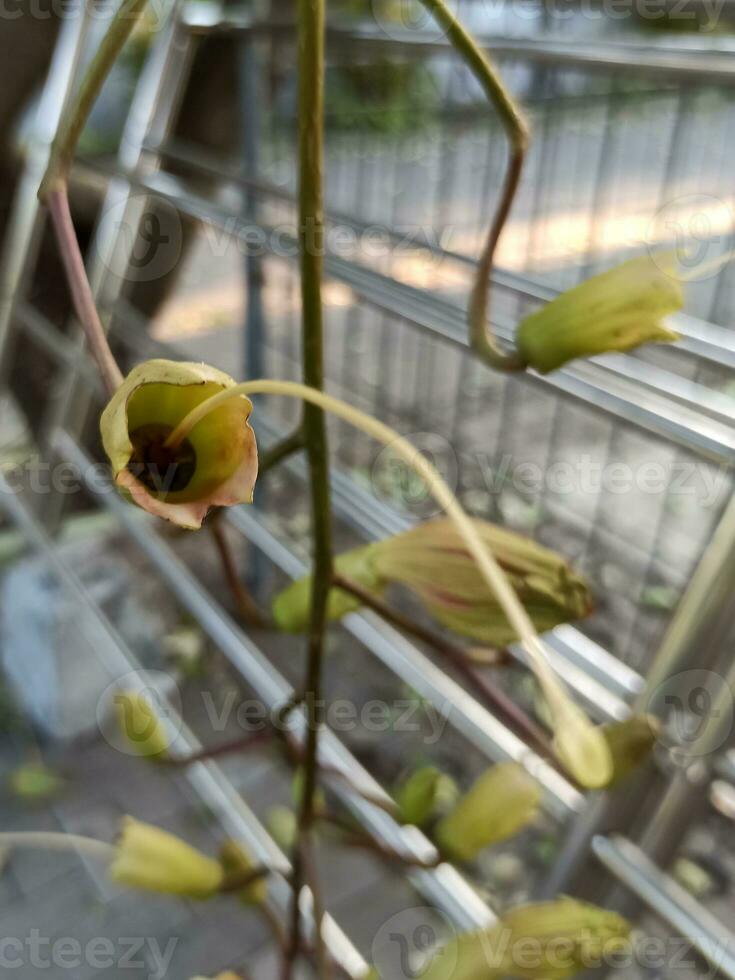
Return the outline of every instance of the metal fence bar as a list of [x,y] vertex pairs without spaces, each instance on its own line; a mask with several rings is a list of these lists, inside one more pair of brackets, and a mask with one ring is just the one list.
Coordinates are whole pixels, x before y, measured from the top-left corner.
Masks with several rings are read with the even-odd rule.
[[[524,377],[529,381],[579,399],[650,432],[669,439],[682,447],[718,463],[731,464],[735,456],[735,429],[701,412],[698,407],[673,401],[666,391],[644,392],[635,379],[611,377],[592,360],[588,363],[573,363],[550,375],[540,376],[528,371]],[[430,336],[453,343],[463,349],[467,348],[467,333],[464,313],[461,308],[440,298],[395,281],[373,270],[356,266],[335,256],[326,255],[325,274],[352,287],[366,302],[419,328]],[[129,171],[124,177],[131,185],[161,197],[195,220],[212,223],[230,233],[234,232],[230,213],[195,194],[169,175],[140,176]],[[109,170],[107,165],[86,160],[82,166],[92,173]],[[507,340],[512,334],[512,325],[497,325],[498,336]],[[619,374],[623,374],[626,355],[619,355]],[[285,245],[290,237],[279,231],[279,241]]]
[[[168,162],[179,164],[223,182],[234,183],[262,197],[290,205],[295,205],[295,195],[293,191],[262,178],[245,175],[214,154],[174,139],[168,139],[161,143],[146,144],[146,149]],[[676,349],[721,366],[735,367],[735,337],[732,330],[685,313],[675,313],[668,318],[671,325],[680,335]],[[532,274],[515,272],[497,265],[492,272],[493,287],[514,292],[525,299],[546,303],[560,294],[560,290],[540,281]],[[425,236],[416,240],[415,248],[427,251],[436,257],[474,268],[477,260],[472,255],[447,248]],[[328,207],[324,219],[329,223],[340,223],[360,234],[374,228],[374,222],[370,222],[337,208]],[[393,223],[381,224],[380,231],[397,244],[405,244],[406,233],[398,230]],[[627,365],[633,358],[608,359],[616,366],[621,360]],[[483,106],[482,115],[478,112],[478,118],[485,118]],[[597,358],[596,363],[605,363],[602,358]]]
[[598,836],[593,839],[592,848],[597,859],[649,908],[679,935],[690,941],[692,947],[723,976],[735,980],[735,934],[709,912],[676,882],[657,867],[640,848],[626,838],[618,836],[611,838]]
[[[55,543],[0,473],[0,507],[38,552],[47,560],[58,579],[90,616],[101,640],[96,652],[114,679],[124,676],[126,687],[134,687],[142,694],[152,685],[150,679],[119,633],[92,598],[72,567],[60,553]],[[244,842],[256,860],[277,872],[268,879],[268,902],[285,920],[289,913],[292,893],[287,878],[290,873],[290,863],[215,761],[196,762],[185,769],[186,777],[201,800],[206,803],[229,835]],[[334,959],[353,977],[361,977],[368,971],[368,965],[332,917],[327,915],[323,924],[325,941]],[[170,705],[159,718],[170,738],[170,748],[174,757],[185,758],[200,751],[204,747]],[[308,915],[311,910],[310,895],[305,887],[303,906]],[[164,701],[166,692],[158,692]],[[313,919],[308,929],[313,932]]]

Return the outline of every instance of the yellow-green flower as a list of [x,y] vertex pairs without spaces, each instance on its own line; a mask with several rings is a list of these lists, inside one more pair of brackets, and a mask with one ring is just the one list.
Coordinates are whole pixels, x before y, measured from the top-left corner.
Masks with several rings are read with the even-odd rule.
[[[220,860],[226,876],[225,887],[231,890],[228,886],[231,881],[237,881],[244,878],[256,870],[257,864],[244,846],[233,840],[229,840],[224,843],[220,852]],[[245,905],[261,905],[267,898],[268,887],[267,878],[263,876],[258,878],[236,892]]]
[[492,766],[483,773],[447,816],[436,826],[436,839],[444,849],[457,859],[470,861],[483,849],[513,836],[536,818],[541,800],[540,785],[516,762],[504,762]]
[[567,291],[522,321],[518,328],[516,339],[518,350],[525,363],[541,373],[547,373],[576,358],[590,357],[608,352],[623,352],[644,344],[677,341],[678,335],[664,324],[662,318],[682,308],[684,298],[673,255],[658,255],[655,262],[650,256],[637,257],[594,277]]
[[123,819],[121,835],[116,847],[116,855],[110,869],[111,878],[119,884],[139,889],[200,899],[208,898],[218,892],[224,880],[224,872],[220,862],[206,856],[175,836],[161,829],[128,816]]
[[165,446],[166,439],[190,411],[203,401],[236,383],[231,377],[209,365],[156,359],[141,363],[129,373],[102,413],[100,425],[103,445],[111,464],[116,485],[144,510],[187,528],[199,528],[210,507],[251,502],[257,473],[257,451],[254,433],[247,422],[253,406],[246,396],[233,397],[214,410],[197,424],[180,446],[172,451]]
[[[407,532],[342,554],[335,560],[336,571],[378,596],[390,582],[401,583],[417,594],[433,617],[453,631],[490,646],[503,646],[518,639],[451,520],[440,518],[420,525]],[[508,576],[536,629],[542,632],[561,624],[584,617],[591,611],[591,598],[587,585],[558,554],[515,532],[475,518],[473,524]],[[291,631],[304,631],[309,623],[311,576],[306,576],[279,592],[273,603],[274,618],[279,628]],[[360,607],[360,599],[334,588],[330,594],[329,619],[336,620]]]
[[[474,560],[452,522],[440,517],[381,543],[373,558],[374,571],[385,580],[402,583],[418,595],[432,616],[454,632],[491,646],[504,646],[518,639],[500,605],[491,593]],[[475,518],[472,522],[481,538],[503,568],[537,630],[543,632],[563,623],[582,618],[591,611],[591,598],[587,585],[558,554],[517,533]]]
[[582,970],[603,965],[610,956],[625,950],[631,928],[630,923],[615,913],[571,898],[563,897],[552,901],[520,906],[505,913],[496,924],[488,929],[462,934],[441,948],[423,975],[421,980],[495,980],[502,977],[515,977],[521,980],[563,980]]
[[118,725],[126,740],[138,755],[151,759],[159,759],[166,756],[170,741],[165,729],[147,697],[142,692],[131,690],[119,692],[113,697]]

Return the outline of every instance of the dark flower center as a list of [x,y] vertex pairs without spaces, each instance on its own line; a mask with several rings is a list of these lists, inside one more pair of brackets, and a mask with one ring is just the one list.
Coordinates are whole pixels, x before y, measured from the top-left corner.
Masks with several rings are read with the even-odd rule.
[[189,441],[185,440],[173,450],[165,445],[166,440],[173,430],[172,427],[159,423],[149,423],[139,427],[129,434],[133,448],[133,453],[128,464],[128,470],[149,489],[157,493],[170,493],[184,490],[189,484],[196,470],[196,452]]

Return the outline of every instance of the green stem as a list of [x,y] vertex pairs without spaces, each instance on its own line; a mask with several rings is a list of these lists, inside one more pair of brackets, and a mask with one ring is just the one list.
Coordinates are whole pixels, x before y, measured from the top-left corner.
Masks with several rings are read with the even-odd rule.
[[443,0],[420,0],[424,7],[432,15],[482,87],[488,99],[498,111],[510,143],[510,155],[500,199],[478,265],[468,309],[468,320],[471,344],[476,353],[493,368],[505,371],[523,370],[526,366],[518,353],[502,351],[494,338],[489,320],[489,301],[490,281],[496,249],[517,191],[529,141],[529,127],[523,114],[504,85],[499,74],[471,35],[458,20]]
[[64,114],[64,118],[53,142],[47,169],[39,189],[39,198],[45,201],[51,192],[65,186],[79,139],[94,104],[111,69],[145,8],[147,0],[123,0],[99,48],[87,69],[72,106]]
[[304,449],[304,435],[300,425],[296,430],[276,443],[265,451],[259,461],[258,467],[259,475],[264,474],[295,453]]
[[[302,432],[309,468],[313,548],[313,581],[304,696],[306,719],[305,755],[303,764],[304,778],[299,818],[299,838],[294,847],[290,944],[283,961],[282,980],[290,980],[301,941],[300,891],[309,872],[318,777],[319,732],[323,722],[322,690],[322,669],[328,604],[332,572],[331,514],[326,427],[324,413],[317,401],[304,405]],[[323,172],[325,0],[298,0],[299,145],[299,177],[298,228],[302,314],[303,380],[310,390],[321,389],[324,383],[322,286],[323,226]],[[328,980],[331,970],[322,934],[322,919],[315,913],[315,945],[319,977]],[[318,898],[318,882],[311,881],[315,903]]]
[[[523,644],[552,716],[557,755],[570,772],[585,786],[602,786],[611,776],[612,763],[605,739],[573,701],[548,661],[546,651],[530,618],[503,569],[481,539],[471,521],[448,486],[433,466],[410,442],[382,422],[342,401],[315,389],[295,382],[268,380],[257,380],[236,385],[213,396],[193,409],[174,430],[167,441],[169,447],[175,448],[199,421],[230,398],[242,395],[269,394],[300,398],[308,403],[317,405],[358,428],[388,447],[424,480],[433,497],[453,522],[491,592],[501,606],[510,625]],[[314,575],[315,591],[322,595],[325,587]]]

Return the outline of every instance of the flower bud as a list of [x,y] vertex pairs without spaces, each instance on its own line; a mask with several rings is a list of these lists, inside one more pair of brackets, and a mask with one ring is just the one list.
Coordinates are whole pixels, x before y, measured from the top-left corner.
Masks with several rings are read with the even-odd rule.
[[601,729],[605,738],[612,758],[613,768],[613,775],[609,785],[615,785],[641,766],[652,751],[660,731],[660,721],[653,715],[642,715],[632,717],[621,722],[605,724]]
[[275,805],[268,811],[266,823],[273,840],[285,851],[290,851],[293,847],[298,834],[298,819],[294,811],[283,805]]
[[130,372],[103,411],[100,423],[103,446],[111,464],[116,485],[144,510],[187,528],[199,528],[210,507],[251,502],[257,471],[257,451],[254,434],[248,423],[252,405],[246,396],[232,397],[201,420],[175,450],[164,444],[175,428],[195,406],[237,383],[231,377],[212,367],[202,364],[155,359],[140,364]]
[[174,835],[128,816],[123,819],[121,835],[116,847],[116,855],[110,869],[111,878],[119,884],[139,889],[200,899],[207,898],[219,891],[224,879],[224,872],[219,862],[204,855]]
[[412,773],[406,781],[397,788],[394,795],[399,808],[399,817],[402,823],[421,827],[430,821],[448,794],[452,795],[454,784],[451,779],[433,766],[425,766]]
[[572,359],[590,357],[608,352],[623,352],[646,343],[676,341],[679,335],[664,325],[662,318],[682,308],[683,292],[676,274],[674,255],[664,254],[656,257],[642,256],[627,261],[568,290],[523,320],[518,327],[516,342],[520,354],[526,364],[541,373],[547,373],[560,367]]
[[456,859],[467,861],[472,859],[484,848],[513,836],[536,818],[541,798],[541,791],[536,781],[516,762],[504,762],[491,767],[480,776],[450,814],[437,825],[435,836],[440,846]]
[[[288,632],[303,632],[308,626],[311,607],[311,574],[294,582],[275,597],[272,607],[274,619],[279,628]],[[347,552],[337,557],[334,563],[335,571],[346,576],[365,588],[377,594],[382,592],[384,585],[376,574],[372,564],[372,557],[377,545],[371,544]],[[328,607],[328,619],[334,621],[360,608],[360,600],[351,594],[335,588],[330,591]]]
[[[518,639],[500,605],[490,591],[474,560],[452,522],[445,518],[439,518],[379,543],[372,561],[374,572],[383,579],[402,583],[418,595],[431,615],[451,631],[491,646],[504,646]],[[587,584],[576,575],[562,557],[524,536],[475,518],[473,523],[480,537],[504,570],[537,630],[542,632],[562,623],[578,619],[588,614],[591,608],[591,600]]]
[[[230,880],[237,880],[245,877],[256,869],[257,865],[244,846],[233,840],[227,840],[220,851],[220,860],[225,873],[225,888]],[[253,881],[245,887],[236,892],[238,896],[245,905],[261,905],[266,901],[268,889],[267,878],[264,876]]]
[[149,759],[162,759],[167,755],[170,740],[164,727],[145,694],[139,691],[129,690],[115,693],[114,702],[119,728],[126,739],[139,755]]
[[9,787],[15,796],[27,803],[42,803],[57,795],[63,789],[64,783],[63,779],[41,762],[24,764],[13,771],[9,777]]
[[563,980],[584,969],[604,964],[610,955],[623,949],[631,930],[630,923],[617,914],[583,902],[564,897],[556,900],[517,907],[504,914],[497,924],[488,929],[462,934],[442,948],[422,976],[422,980],[486,980],[490,978],[506,976],[530,980]]

